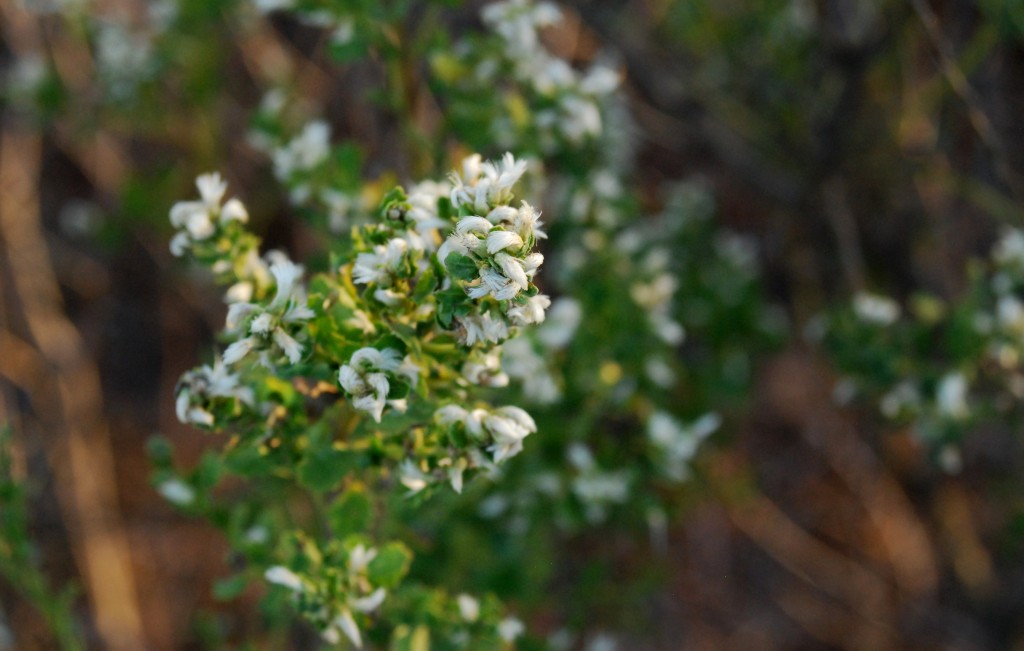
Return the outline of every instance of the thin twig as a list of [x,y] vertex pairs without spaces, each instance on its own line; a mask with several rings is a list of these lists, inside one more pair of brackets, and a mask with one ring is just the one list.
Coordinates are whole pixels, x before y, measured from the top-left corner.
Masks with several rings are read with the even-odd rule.
[[968,119],[983,143],[991,152],[996,171],[1006,184],[1011,193],[1018,198],[1024,197],[1024,188],[1010,166],[1006,149],[997,134],[990,119],[982,106],[983,102],[957,63],[954,50],[943,35],[938,18],[924,0],[911,0],[911,4],[923,24],[927,36],[939,57],[941,71],[953,90],[962,100],[967,110]]

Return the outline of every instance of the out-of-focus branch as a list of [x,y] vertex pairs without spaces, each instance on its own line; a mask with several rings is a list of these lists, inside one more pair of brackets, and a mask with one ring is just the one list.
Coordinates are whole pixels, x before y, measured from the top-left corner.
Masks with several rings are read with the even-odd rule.
[[836,237],[841,264],[848,287],[853,292],[863,291],[866,287],[865,266],[857,229],[857,224],[851,209],[845,182],[839,177],[834,177],[825,181],[822,188],[822,196],[823,210]]
[[1016,198],[1024,197],[1024,185],[1011,168],[1005,147],[997,135],[992,123],[982,106],[982,101],[957,63],[954,51],[944,36],[938,18],[924,0],[911,0],[911,4],[924,26],[926,35],[937,53],[942,73],[955,93],[961,98],[966,108],[969,121],[986,147],[991,152],[996,171]]
[[37,189],[40,165],[40,143],[37,136],[23,135],[6,124],[0,134],[0,234],[19,306],[34,344],[52,372],[56,389],[53,399],[63,432],[54,432],[47,442],[60,502],[75,545],[76,558],[84,575],[99,634],[111,651],[137,651],[145,647],[129,552],[118,507],[113,456],[108,429],[102,410],[103,405],[98,372],[77,330],[64,313],[60,292],[43,236]]

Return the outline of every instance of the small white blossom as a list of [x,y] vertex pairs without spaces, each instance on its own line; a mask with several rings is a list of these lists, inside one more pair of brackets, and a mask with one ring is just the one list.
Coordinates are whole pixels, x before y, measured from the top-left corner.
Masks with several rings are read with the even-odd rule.
[[887,418],[894,419],[905,413],[916,411],[921,402],[921,396],[915,384],[909,380],[904,380],[881,397],[880,404],[880,410]]
[[862,320],[867,323],[884,327],[895,323],[900,315],[900,309],[898,304],[888,297],[864,292],[860,292],[855,295],[853,303],[855,314]]
[[344,609],[333,621],[334,626],[340,629],[358,649],[363,647],[360,631],[351,613],[348,609]]
[[268,582],[285,587],[295,592],[300,592],[304,591],[304,584],[301,578],[289,569],[282,566],[272,566],[265,571],[264,577]]
[[940,381],[936,393],[936,404],[939,414],[954,419],[959,420],[967,417],[969,413],[969,408],[967,400],[968,387],[966,377],[961,373],[956,372],[945,375]]
[[462,374],[471,384],[498,388],[507,386],[510,377],[501,371],[501,359],[500,350],[495,350],[488,353],[480,353],[473,355],[463,364]]
[[209,239],[216,231],[218,226],[232,221],[247,222],[248,214],[244,206],[238,199],[231,198],[221,207],[221,201],[226,190],[226,184],[218,172],[200,175],[196,180],[196,185],[200,193],[201,201],[186,201],[178,202],[172,206],[170,213],[170,221],[175,228],[180,229],[171,242],[171,252],[177,256],[183,255],[193,243]]
[[194,502],[195,498],[195,490],[185,482],[178,478],[171,478],[161,483],[158,488],[158,492],[166,499],[170,502],[178,506],[187,506]]
[[499,343],[509,336],[508,327],[505,322],[494,318],[488,311],[480,315],[469,315],[456,319],[457,329],[459,336],[460,342],[467,346],[472,346],[479,342]]
[[498,624],[498,632],[500,637],[507,642],[512,642],[525,632],[525,626],[520,620],[514,617],[507,617]]
[[408,244],[404,239],[394,238],[385,245],[375,245],[372,253],[366,252],[358,254],[352,270],[353,282],[360,284],[376,283],[390,286],[392,276],[398,269],[408,248]]
[[479,617],[480,607],[478,600],[471,596],[466,594],[458,594],[457,601],[461,617],[466,621],[471,623],[476,621]]
[[647,433],[652,446],[658,451],[663,470],[668,477],[674,481],[684,481],[689,475],[689,463],[694,457],[701,442],[721,426],[721,416],[711,411],[685,427],[666,412],[656,411],[648,420]]
[[547,296],[542,294],[538,294],[527,299],[525,305],[516,305],[508,310],[507,315],[514,326],[524,326],[542,323],[545,319],[545,311],[551,304],[551,299]]
[[521,383],[524,396],[531,402],[538,404],[552,404],[561,398],[561,391],[548,366],[549,361],[536,352],[530,339],[524,336],[520,336],[506,342],[502,347],[502,369],[511,378]]
[[401,364],[401,354],[396,350],[388,348],[381,351],[371,347],[365,347],[355,352],[349,362],[339,369],[339,382],[344,390],[353,397],[353,406],[370,414],[376,422],[380,422],[390,388],[390,383],[386,374],[397,372]]
[[289,180],[296,172],[310,170],[316,167],[326,160],[330,153],[330,125],[321,119],[306,124],[301,133],[282,147],[273,152],[274,171],[277,178],[283,181]]
[[[226,321],[227,330],[249,335],[231,344],[225,351],[223,357],[225,364],[231,365],[238,362],[255,349],[264,350],[260,363],[269,365],[267,353],[271,351],[283,354],[291,364],[299,363],[303,353],[303,347],[287,330],[313,317],[314,313],[306,304],[305,290],[299,281],[303,274],[303,267],[294,263],[281,253],[273,252],[267,256],[272,262],[269,269],[276,282],[275,296],[267,306],[244,302],[235,303],[229,306]],[[247,329],[242,329],[247,322]]]

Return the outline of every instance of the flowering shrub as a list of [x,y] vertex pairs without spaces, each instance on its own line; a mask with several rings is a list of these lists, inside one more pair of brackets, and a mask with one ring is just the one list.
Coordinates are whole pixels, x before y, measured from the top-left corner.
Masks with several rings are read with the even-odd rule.
[[[582,66],[548,48],[543,32],[562,28],[562,10],[552,3],[512,0],[484,5],[477,29],[456,28],[443,1],[422,6],[260,0],[222,5],[159,1],[134,18],[73,3],[41,3],[33,8],[64,29],[81,33],[94,57],[97,96],[58,84],[50,61],[24,56],[7,87],[13,105],[88,132],[87,108],[114,126],[138,121],[138,133],[186,133],[217,105],[218,76],[233,54],[223,36],[254,43],[274,21],[316,34],[324,61],[379,70],[385,88],[367,101],[395,121],[400,154],[386,153],[331,123],[323,96],[292,80],[286,55],[262,59],[243,48],[260,101],[245,112],[246,145],[279,183],[281,192],[245,188],[233,170],[199,174],[192,198],[181,197],[182,175],[128,180],[125,205],[169,205],[170,253],[207,269],[227,304],[218,352],[181,376],[173,395],[177,420],[217,435],[203,459],[190,470],[176,467],[170,442],[158,437],[150,442],[154,487],[170,503],[221,528],[241,566],[214,587],[218,599],[235,599],[253,583],[264,585],[272,626],[288,627],[286,612],[296,612],[329,644],[397,648],[505,649],[525,634],[526,645],[560,648],[579,633],[608,648],[615,640],[607,631],[573,620],[592,600],[581,588],[565,595],[574,607],[554,611],[559,630],[532,632],[510,612],[536,616],[549,582],[534,557],[558,558],[552,537],[618,523],[659,536],[680,511],[701,443],[728,424],[723,411],[743,400],[756,354],[779,335],[784,324],[760,300],[753,246],[715,225],[713,198],[698,181],[664,186],[658,210],[646,210],[633,170],[636,130],[621,86],[624,71],[615,53],[603,51]],[[303,261],[262,243],[267,217],[278,194],[308,223],[320,247]],[[416,115],[429,91],[441,107],[429,129]],[[493,580],[505,568],[533,568],[510,582]],[[451,558],[454,549],[474,550],[481,562]],[[602,627],[629,625],[623,617]]]
[[839,398],[847,401],[861,396],[873,402],[879,414],[892,423],[907,425],[932,451],[940,465],[950,472],[958,472],[962,464],[960,447],[971,426],[987,419],[1013,417],[1024,389],[1019,368],[1024,307],[1017,295],[1024,284],[1024,232],[1008,227],[993,247],[989,259],[973,263],[969,271],[970,284],[963,299],[949,304],[932,295],[920,294],[912,297],[907,315],[896,300],[885,296],[863,293],[854,297],[852,306],[831,316],[824,339],[847,378],[839,386]]

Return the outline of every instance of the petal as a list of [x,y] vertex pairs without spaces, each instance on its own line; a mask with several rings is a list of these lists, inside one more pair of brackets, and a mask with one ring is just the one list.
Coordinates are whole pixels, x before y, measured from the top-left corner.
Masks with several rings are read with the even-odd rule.
[[233,198],[226,202],[221,210],[220,219],[222,223],[230,221],[237,221],[241,223],[246,223],[249,218],[246,208],[238,198]]
[[370,612],[379,607],[385,598],[387,591],[383,588],[379,588],[366,597],[350,600],[350,604],[352,608],[360,612]]
[[281,328],[276,328],[273,333],[273,337],[275,342],[283,351],[287,357],[290,363],[294,364],[298,363],[301,358],[303,349],[301,345]]
[[516,233],[508,231],[496,230],[489,233],[487,237],[487,249],[488,253],[493,254],[499,251],[510,248],[515,249],[521,248],[524,244],[523,239]]
[[247,337],[231,344],[225,351],[223,357],[223,362],[228,365],[234,364],[246,356],[253,348],[256,342],[252,337]]
[[346,609],[342,611],[340,615],[334,620],[335,625],[349,638],[356,647],[361,648],[363,647],[359,629],[354,620],[350,611]]

